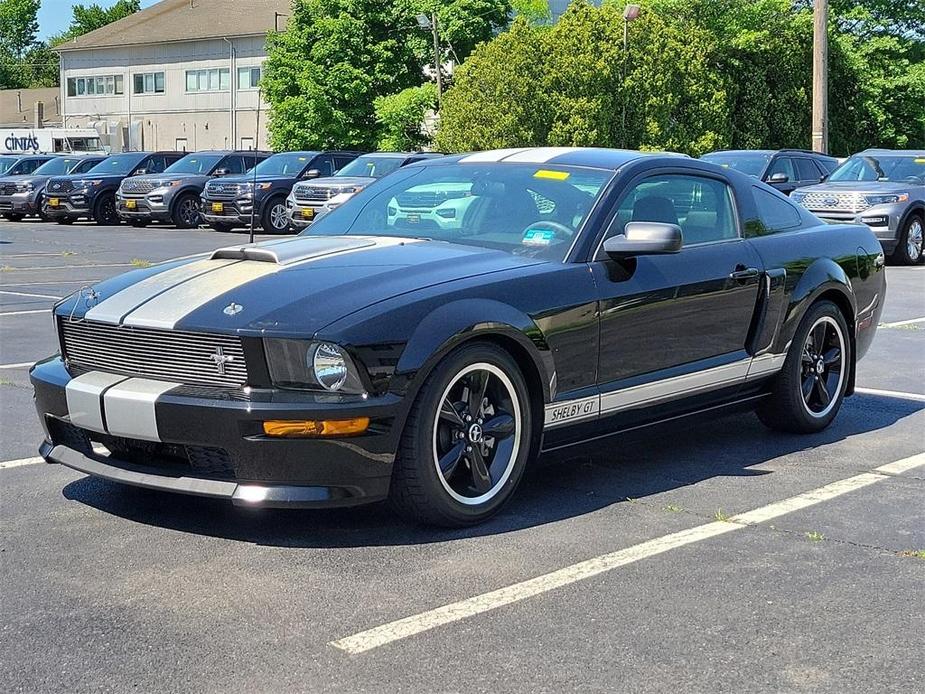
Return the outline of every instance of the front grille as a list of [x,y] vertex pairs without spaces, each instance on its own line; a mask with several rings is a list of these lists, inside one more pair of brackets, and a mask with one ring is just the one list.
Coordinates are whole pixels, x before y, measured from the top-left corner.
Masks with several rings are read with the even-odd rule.
[[860,212],[870,207],[862,193],[839,193],[817,192],[806,192],[800,203],[809,210],[824,210],[841,211],[855,213]]
[[73,188],[73,182],[67,179],[51,179],[47,185],[46,190],[52,193],[69,193]]
[[432,209],[436,207],[441,200],[442,196],[438,197],[438,193],[434,192],[406,192],[396,195],[396,201],[400,208],[425,209]]
[[293,190],[294,198],[301,202],[325,202],[338,194],[338,190],[333,188],[310,187],[296,186]]
[[236,198],[243,192],[237,183],[233,183],[210,182],[206,185],[205,194],[209,199],[224,200],[232,200]]
[[[68,363],[83,369],[100,370],[125,375],[172,381],[182,384],[238,387],[245,384],[248,377],[241,340],[236,336],[112,325],[82,320],[69,320],[61,319],[62,352]],[[218,361],[224,361],[220,371]]]
[[0,195],[12,195],[17,192],[17,188],[15,183],[0,183]]
[[155,188],[154,182],[146,179],[130,179],[125,180],[122,184],[122,193],[139,194],[146,194]]

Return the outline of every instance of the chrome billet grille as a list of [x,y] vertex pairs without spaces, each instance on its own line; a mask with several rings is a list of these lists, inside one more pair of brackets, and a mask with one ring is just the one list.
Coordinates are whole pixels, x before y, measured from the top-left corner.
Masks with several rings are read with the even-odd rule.
[[46,190],[52,193],[68,193],[73,189],[73,185],[71,181],[66,179],[51,179],[47,185]]
[[145,194],[155,189],[153,181],[144,179],[130,179],[123,180],[122,187],[122,193]]
[[[208,385],[224,387],[239,387],[247,382],[247,371],[241,339],[235,336],[115,325],[63,318],[61,322],[62,352],[68,362],[82,369],[99,370],[114,373],[192,385]],[[224,362],[220,369],[218,361]]]
[[843,193],[809,192],[802,197],[801,204],[809,210],[827,210],[857,213],[866,209],[870,206],[862,193]]
[[231,183],[209,182],[206,186],[205,191],[205,195],[211,199],[222,200],[233,200],[245,191],[237,184]]
[[403,192],[396,195],[396,202],[402,208],[425,209],[431,209],[437,206],[444,198],[439,197],[436,192]]
[[317,188],[296,186],[293,191],[294,196],[296,200],[306,202],[325,202],[339,193],[338,189],[333,188]]

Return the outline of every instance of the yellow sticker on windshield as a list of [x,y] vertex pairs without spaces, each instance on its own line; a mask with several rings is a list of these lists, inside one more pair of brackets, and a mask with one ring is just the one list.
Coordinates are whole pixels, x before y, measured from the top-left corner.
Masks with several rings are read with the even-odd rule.
[[563,171],[547,170],[536,170],[534,174],[534,178],[557,180],[565,180],[569,178],[570,174],[571,173]]
[[920,164],[925,164],[925,158],[915,158],[914,161],[915,163]]
[[305,157],[299,157],[298,160],[301,161],[306,161],[307,158]]

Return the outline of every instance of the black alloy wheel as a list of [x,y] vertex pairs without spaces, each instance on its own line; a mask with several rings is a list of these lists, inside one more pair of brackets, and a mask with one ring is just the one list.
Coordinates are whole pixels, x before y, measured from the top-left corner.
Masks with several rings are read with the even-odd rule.
[[103,193],[100,197],[96,204],[94,212],[94,221],[99,225],[110,226],[120,224],[120,219],[117,213],[115,203],[115,196],[111,193]]
[[774,380],[771,394],[758,406],[757,413],[762,422],[773,429],[796,433],[812,433],[820,431],[829,425],[841,407],[848,384],[852,362],[852,350],[847,324],[841,310],[830,301],[820,301],[810,307],[797,329],[782,368]]
[[514,492],[533,450],[531,408],[528,390],[516,363],[505,351],[491,344],[474,343],[459,349],[441,362],[422,387],[409,416],[394,469],[390,495],[392,506],[404,517],[415,522],[452,527],[458,527],[481,522],[495,513]]
[[190,194],[184,194],[176,201],[173,213],[173,220],[176,227],[182,229],[187,229],[196,228],[199,224],[201,216],[200,215],[199,205],[196,197]]

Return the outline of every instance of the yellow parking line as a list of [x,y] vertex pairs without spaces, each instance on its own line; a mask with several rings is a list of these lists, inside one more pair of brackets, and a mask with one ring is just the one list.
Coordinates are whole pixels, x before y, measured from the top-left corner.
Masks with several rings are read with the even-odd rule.
[[401,619],[334,641],[328,644],[349,654],[359,654],[420,633],[535,596],[674,549],[770,520],[797,510],[803,509],[884,480],[893,475],[925,464],[925,454],[918,455],[882,466],[871,471],[829,484],[733,517],[726,521],[713,522],[653,539],[631,547],[597,557],[518,583]]

